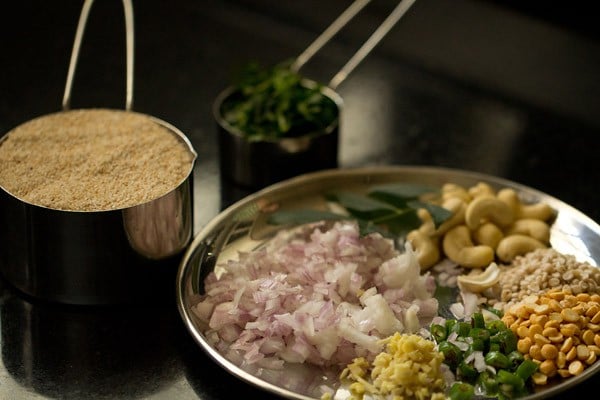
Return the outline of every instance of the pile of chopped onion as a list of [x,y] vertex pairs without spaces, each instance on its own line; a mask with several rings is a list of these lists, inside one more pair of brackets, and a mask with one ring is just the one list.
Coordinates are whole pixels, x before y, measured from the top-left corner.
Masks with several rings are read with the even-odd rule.
[[438,301],[433,296],[436,280],[429,274],[420,275],[420,266],[409,242],[401,254],[394,246],[394,242],[377,233],[361,236],[357,224],[352,221],[306,225],[292,232],[283,231],[263,246],[251,252],[240,252],[238,259],[217,266],[226,273],[217,275],[213,270],[205,280],[205,294],[193,309],[198,317],[209,325],[204,334],[206,339],[222,353],[237,358],[242,355],[244,363],[270,368],[281,368],[285,362],[298,363],[310,363],[323,366],[345,366],[358,356],[371,360],[383,350],[380,340],[396,333],[415,333],[428,324],[438,313]]

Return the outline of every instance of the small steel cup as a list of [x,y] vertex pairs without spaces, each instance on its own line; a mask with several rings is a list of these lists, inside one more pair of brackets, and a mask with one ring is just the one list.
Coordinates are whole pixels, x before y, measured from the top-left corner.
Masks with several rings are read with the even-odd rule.
[[[248,141],[240,130],[230,125],[224,118],[222,112],[223,103],[235,93],[235,87],[228,87],[218,95],[213,105],[213,114],[217,124],[220,169],[221,177],[225,184],[233,184],[252,190],[256,190],[297,175],[324,169],[337,168],[338,164],[339,133],[340,127],[340,116],[343,104],[342,98],[333,90],[327,87],[323,88],[322,93],[336,104],[338,112],[334,121],[324,129],[308,133],[302,136],[260,141]],[[305,79],[304,83],[307,87],[316,83]]]

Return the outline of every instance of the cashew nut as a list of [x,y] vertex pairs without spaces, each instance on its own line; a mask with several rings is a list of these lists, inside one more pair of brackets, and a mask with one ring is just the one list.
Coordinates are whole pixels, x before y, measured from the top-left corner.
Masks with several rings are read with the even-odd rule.
[[495,262],[492,262],[482,273],[474,275],[472,274],[464,275],[460,275],[456,278],[460,288],[475,293],[479,293],[495,285],[500,280],[500,270],[498,266]]
[[443,200],[447,200],[451,198],[458,198],[465,202],[465,203],[469,203],[472,199],[471,195],[468,192],[465,188],[459,185],[452,183],[447,183],[442,186],[441,191]]
[[468,227],[473,230],[477,228],[484,221],[490,221],[500,226],[506,226],[511,224],[514,219],[514,215],[510,207],[504,202],[493,196],[481,196],[476,198],[470,203],[468,205],[465,214],[465,222]]
[[473,268],[481,268],[496,260],[509,261],[518,255],[528,252],[536,248],[549,246],[550,230],[549,221],[556,212],[546,203],[527,204],[523,203],[517,191],[511,188],[502,188],[496,191],[492,185],[485,182],[480,182],[468,188],[452,183],[443,184],[441,192],[442,206],[452,212],[452,216],[436,229],[429,213],[420,219],[424,222],[418,230],[436,242],[441,238],[440,258],[445,256],[464,267]]
[[478,182],[477,184],[469,188],[468,191],[472,198],[476,198],[477,197],[486,195],[495,196],[496,194],[493,188],[488,184],[484,182]]
[[467,205],[462,199],[455,197],[444,200],[442,207],[452,212],[453,214],[450,218],[445,221],[439,226],[435,232],[435,235],[441,235],[445,234],[448,230],[460,224],[464,224],[465,213]]
[[490,264],[494,259],[494,251],[490,246],[482,245],[474,245],[470,237],[470,232],[468,227],[464,225],[458,225],[447,232],[443,239],[443,249],[447,257],[451,260],[464,267],[473,268],[481,268]]
[[541,203],[529,204],[521,204],[518,215],[519,218],[530,218],[537,219],[542,221],[546,221],[550,219],[554,214],[554,210],[548,204],[539,202]]
[[438,243],[428,235],[419,230],[413,230],[406,236],[413,246],[422,271],[427,270],[438,262],[440,258],[440,253]]
[[433,219],[428,211],[424,208],[419,208],[417,211],[417,215],[422,223],[418,230],[426,235],[433,235],[435,232],[435,225]]
[[514,189],[510,188],[503,188],[498,191],[496,196],[497,198],[507,204],[512,211],[514,216],[518,216],[520,205],[521,207],[521,202],[517,193]]
[[476,243],[480,244],[487,245],[495,249],[500,241],[504,236],[504,234],[500,228],[496,225],[490,222],[486,222],[479,226],[473,233],[473,237]]
[[546,245],[533,237],[522,234],[512,234],[514,235],[507,236],[500,241],[496,249],[496,253],[499,259],[504,262],[511,262],[516,256],[523,255],[536,249],[542,248],[546,248]]
[[517,220],[505,230],[506,235],[510,235],[519,233],[530,236],[536,239],[545,244],[549,243],[550,235],[550,229],[549,225],[545,222],[541,220],[532,218],[525,218]]
[[510,188],[503,188],[498,192],[497,197],[509,206],[513,211],[515,218],[532,218],[547,221],[553,216],[554,210],[548,204],[540,202],[541,203],[527,204],[522,203],[516,191]]

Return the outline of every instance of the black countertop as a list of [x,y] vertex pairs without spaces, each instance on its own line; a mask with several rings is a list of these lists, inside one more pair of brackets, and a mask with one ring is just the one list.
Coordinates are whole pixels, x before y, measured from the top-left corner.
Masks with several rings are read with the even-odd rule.
[[[572,14],[562,18],[559,12],[550,16],[514,6],[510,1],[421,0],[338,89],[344,100],[339,161],[341,168],[383,164],[440,166],[483,172],[530,186],[564,201],[600,222],[599,169],[596,165],[600,127],[600,36],[587,25],[576,28]],[[204,354],[185,329],[174,302],[137,306],[83,307],[54,304],[25,296],[12,288],[8,282],[0,281],[0,399],[173,399],[223,399],[239,393],[251,398],[273,397],[229,375]],[[218,169],[216,131],[211,112],[212,101],[229,82],[233,71],[252,59],[266,65],[298,55],[350,2],[341,0],[289,2],[265,0],[145,1],[134,2],[136,41],[135,55],[134,110],[171,122],[189,137],[198,154],[194,177],[195,225],[196,232],[226,206],[248,192],[222,184]],[[29,119],[60,110],[70,52],[82,1],[21,1],[2,13],[0,30],[3,41],[0,87],[0,132],[6,132]],[[96,1],[89,20],[73,90],[73,108],[101,107],[124,108],[125,97],[124,33],[121,3],[117,1]],[[375,1],[303,69],[313,80],[328,81],[391,10],[395,2]],[[576,396],[600,389],[599,379],[592,379],[568,392]]]

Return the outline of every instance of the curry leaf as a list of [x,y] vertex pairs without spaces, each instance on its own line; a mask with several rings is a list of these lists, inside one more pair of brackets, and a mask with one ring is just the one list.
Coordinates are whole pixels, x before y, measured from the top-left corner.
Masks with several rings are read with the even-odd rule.
[[455,316],[451,309],[451,305],[456,302],[456,299],[459,293],[458,287],[451,287],[443,285],[438,283],[435,289],[434,296],[437,300],[438,298],[439,306],[438,312],[440,316],[447,318],[454,318]]
[[415,209],[422,208],[427,210],[431,216],[433,221],[436,228],[452,216],[453,214],[450,210],[434,204],[415,200],[408,203],[408,207],[409,206]]
[[289,68],[291,62],[287,61],[269,68],[262,68],[256,63],[250,63],[242,70],[234,80],[233,86],[234,90],[232,94],[225,99],[221,105],[220,111],[224,119],[232,126],[242,132],[249,141],[257,141],[278,139],[284,137],[293,137],[321,131],[332,124],[338,117],[339,111],[336,103],[322,92],[324,85],[317,83],[309,85],[301,75]]
[[372,222],[376,224],[384,226],[392,233],[398,236],[405,236],[409,231],[418,228],[422,222],[417,214],[417,209],[408,209],[398,210],[393,214],[388,215],[387,217],[378,219]]
[[392,183],[394,184],[389,184],[374,186],[369,192],[369,196],[389,203],[400,208],[406,207],[408,201],[411,200],[417,199],[424,194],[429,193],[434,193],[439,192],[437,188],[425,185],[404,183]]
[[405,207],[401,208],[396,207],[388,202],[382,201],[371,197],[349,192],[337,192],[335,193],[329,193],[326,197],[331,201],[336,201],[345,208],[351,214],[360,219],[371,221],[376,225],[382,226],[395,235],[404,235],[409,231],[418,227],[422,223],[419,218],[415,209]]
[[350,217],[338,214],[332,212],[309,209],[300,209],[296,210],[283,210],[277,211],[269,215],[268,222],[275,225],[291,225],[302,224],[321,221],[324,220],[337,220],[350,219]]
[[364,236],[371,233],[377,232],[385,236],[390,236],[390,232],[377,225],[372,221],[365,220],[332,212],[309,209],[298,209],[294,210],[283,210],[277,211],[269,215],[268,219],[268,223],[276,225],[299,225],[327,220],[331,220],[335,221],[340,220],[355,220],[358,224],[360,234]]
[[336,192],[327,194],[326,198],[331,201],[335,201],[347,209],[351,214],[364,219],[373,220],[387,217],[396,213],[397,209],[393,206],[387,203],[362,195],[350,192]]
[[382,236],[389,237],[393,236],[391,232],[374,223],[373,221],[366,221],[361,219],[357,219],[357,221],[359,228],[360,235],[365,236],[372,233],[380,233]]
[[419,227],[423,223],[417,213],[420,208],[427,209],[437,227],[453,215],[449,210],[429,202],[420,200],[422,196],[429,193],[436,194],[438,190],[428,186],[413,184],[392,184],[376,186],[365,195],[347,191],[329,192],[324,195],[326,200],[337,203],[344,208],[349,215],[344,215],[328,211],[305,209],[297,210],[277,211],[269,216],[269,223],[276,224],[300,224],[325,220],[356,220],[362,235],[374,232],[378,232],[385,236],[404,236],[410,231]]

